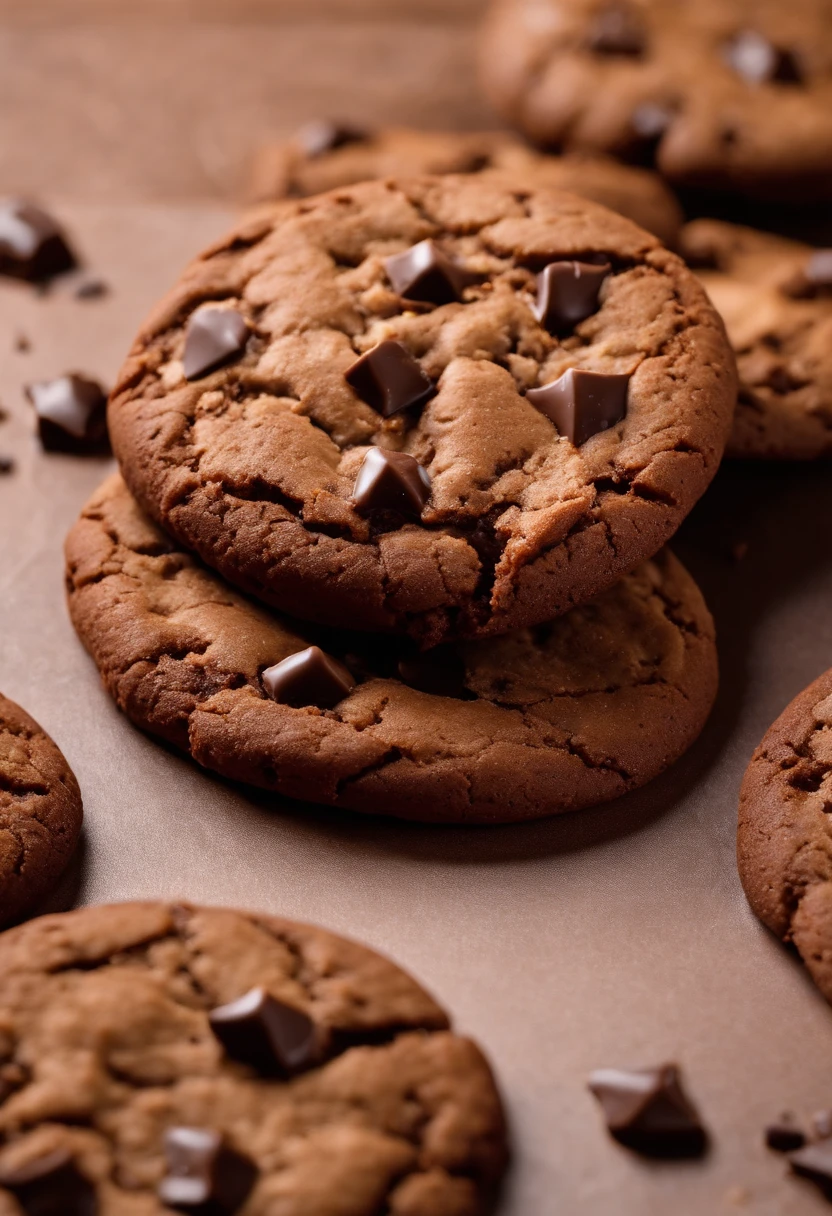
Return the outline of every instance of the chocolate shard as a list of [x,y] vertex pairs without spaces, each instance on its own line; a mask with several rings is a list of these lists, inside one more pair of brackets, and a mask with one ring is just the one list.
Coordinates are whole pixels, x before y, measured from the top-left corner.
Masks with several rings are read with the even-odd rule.
[[267,693],[276,702],[294,707],[314,706],[325,709],[332,708],[347,696],[356,683],[347,668],[316,646],[311,646],[292,655],[262,672],[262,683]]
[[434,241],[427,239],[398,254],[385,259],[385,269],[395,292],[404,299],[441,305],[460,300],[466,287],[482,281],[482,275],[472,272],[449,258]]
[[50,381],[38,382],[26,386],[25,391],[35,410],[40,441],[45,450],[78,454],[99,454],[109,450],[106,413],[107,394],[98,382],[80,374],[72,373]]
[[677,1066],[669,1064],[657,1068],[629,1071],[614,1069],[605,1069],[594,1072],[589,1078],[589,1088],[601,1105],[609,1131],[621,1144],[645,1155],[667,1158],[699,1157],[707,1148],[707,1136],[695,1108],[683,1091]]
[[381,510],[392,510],[405,514],[419,516],[431,493],[431,481],[427,472],[411,455],[374,447],[369,449],[363,461],[354,486],[353,499],[357,510],[364,513]]
[[626,374],[607,374],[572,368],[568,370],[557,380],[540,388],[529,390],[526,396],[530,402],[553,422],[559,432],[578,447],[594,435],[609,428],[625,417],[630,376]]
[[422,404],[435,392],[434,385],[419,363],[400,342],[388,338],[368,351],[346,370],[345,378],[360,398],[385,417],[389,417],[402,410]]
[[599,55],[640,57],[647,51],[648,39],[647,31],[641,16],[629,3],[611,3],[597,13],[589,35],[588,43],[590,50]]
[[609,263],[594,264],[580,261],[559,261],[547,265],[537,279],[538,295],[533,311],[538,321],[552,333],[565,333],[598,310],[600,288],[612,270]]
[[763,35],[754,29],[745,29],[738,32],[724,47],[725,60],[735,73],[751,84],[776,83],[802,83],[803,73],[797,60],[790,50],[773,44]]
[[194,313],[189,320],[186,332],[183,365],[185,378],[189,380],[197,379],[243,353],[250,331],[246,320],[234,308],[205,307]]
[[42,282],[77,267],[77,260],[60,225],[54,218],[37,206],[24,200],[7,200],[0,203],[0,274],[34,282]]
[[766,1146],[776,1152],[785,1153],[794,1151],[804,1146],[806,1142],[806,1135],[796,1123],[792,1116],[784,1115],[780,1119],[766,1127],[764,1135]]
[[788,1159],[792,1171],[799,1176],[807,1178],[818,1186],[827,1198],[832,1198],[832,1140],[823,1140],[818,1143],[807,1145],[789,1154]]
[[326,119],[309,121],[299,129],[294,138],[295,145],[301,149],[308,159],[315,159],[348,144],[367,141],[368,137],[366,130],[355,126]]
[[98,1204],[94,1186],[79,1170],[70,1152],[66,1149],[59,1148],[15,1169],[0,1169],[0,1187],[12,1192],[25,1216],[97,1216]]
[[167,1129],[164,1141],[167,1171],[158,1188],[159,1199],[167,1206],[182,1211],[223,1216],[237,1212],[245,1202],[254,1186],[259,1171],[251,1159],[227,1145],[219,1133],[210,1129],[180,1126]]
[[305,1013],[276,999],[261,988],[254,988],[237,1000],[209,1012],[209,1022],[214,1033],[231,1058],[249,1065],[263,1076],[292,1076],[318,1063],[322,1057],[321,1037],[315,1024]]
[[448,645],[442,645],[433,649],[403,656],[398,662],[398,674],[403,682],[414,689],[437,696],[461,698],[465,691],[466,668],[455,647]]

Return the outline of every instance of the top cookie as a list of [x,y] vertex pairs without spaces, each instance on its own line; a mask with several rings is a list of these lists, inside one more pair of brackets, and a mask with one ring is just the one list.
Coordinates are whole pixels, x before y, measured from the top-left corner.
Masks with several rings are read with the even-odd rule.
[[671,247],[676,245],[682,218],[680,204],[658,175],[604,156],[576,153],[560,156],[542,154],[511,133],[499,131],[475,132],[424,131],[410,128],[382,128],[367,132],[329,122],[314,122],[302,128],[293,139],[264,146],[255,158],[249,194],[256,201],[276,201],[290,197],[304,197],[368,180],[459,173],[477,173],[491,169],[510,173],[526,185],[544,186],[570,191],[625,215]]
[[279,207],[247,222],[198,260],[143,327],[110,401],[110,432],[125,478],[140,503],[174,536],[239,586],[294,615],[350,628],[407,632],[430,645],[454,636],[481,636],[543,621],[596,594],[661,547],[708,484],[721,455],[736,398],[735,365],[721,322],[691,271],[647,234],[604,208],[559,192],[518,190],[498,175],[374,183]]
[[832,5],[829,0],[545,0],[495,0],[486,27],[482,47],[482,81],[498,109],[535,141],[549,146],[606,151],[655,162],[660,171],[674,182],[793,200],[832,197]]

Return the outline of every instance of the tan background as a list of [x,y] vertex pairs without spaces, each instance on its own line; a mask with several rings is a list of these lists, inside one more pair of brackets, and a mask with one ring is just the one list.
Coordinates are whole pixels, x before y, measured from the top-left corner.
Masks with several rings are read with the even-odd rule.
[[[75,368],[112,378],[140,317],[189,255],[224,228],[230,214],[205,196],[227,192],[226,174],[239,171],[256,136],[336,106],[342,92],[355,119],[394,109],[399,117],[472,124],[481,117],[470,74],[472,1],[297,0],[291,4],[148,1],[138,9],[104,0],[0,3],[0,183],[49,195],[91,264],[114,288],[108,300],[79,303],[65,284],[45,299],[16,284],[0,284],[0,398],[10,417],[0,428],[0,452],[15,451],[19,470],[0,482],[0,687],[34,713],[60,742],[82,783],[87,815],[85,846],[54,905],[169,894],[262,908],[324,923],[393,954],[454,1010],[460,1027],[480,1038],[498,1069],[512,1124],[517,1159],[501,1210],[508,1216],[709,1216],[722,1213],[792,1216],[829,1210],[809,1185],[786,1179],[782,1161],[762,1148],[761,1127],[786,1105],[806,1114],[832,1102],[832,1015],[796,963],[751,917],[737,882],[733,853],[736,796],[743,769],[761,733],[790,697],[832,661],[832,538],[826,470],[726,468],[676,545],[707,591],[720,631],[724,679],[718,707],[701,741],[680,765],[641,793],[597,811],[527,827],[488,830],[426,829],[267,802],[210,778],[135,732],[110,704],[70,628],[63,605],[61,545],[66,529],[108,465],[39,452],[20,388],[25,381]],[[704,1163],[648,1165],[608,1141],[584,1082],[592,1067],[656,1062],[678,1058],[715,1139]],[[736,541],[750,544],[745,562],[729,557]],[[28,354],[12,349],[20,331],[34,343]]]

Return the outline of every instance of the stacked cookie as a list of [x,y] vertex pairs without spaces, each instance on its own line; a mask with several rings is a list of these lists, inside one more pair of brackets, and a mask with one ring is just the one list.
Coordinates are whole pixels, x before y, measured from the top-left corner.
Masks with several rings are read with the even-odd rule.
[[677,758],[701,730],[716,691],[713,625],[694,583],[670,554],[660,552],[714,474],[728,434],[736,392],[734,361],[720,321],[691,272],[652,236],[597,204],[543,186],[518,189],[505,175],[484,173],[365,184],[263,210],[193,264],[144,326],[111,398],[110,431],[122,471],[93,498],[67,540],[72,619],[117,702],[136,724],[184,749],[208,769],[294,798],[442,823],[521,820],[592,805],[643,784]]

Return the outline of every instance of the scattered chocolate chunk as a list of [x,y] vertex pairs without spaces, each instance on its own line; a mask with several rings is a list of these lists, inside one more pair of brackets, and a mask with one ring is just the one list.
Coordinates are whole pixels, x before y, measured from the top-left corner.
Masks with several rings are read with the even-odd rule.
[[459,698],[464,694],[466,671],[465,666],[454,646],[441,645],[431,650],[419,652],[401,658],[398,664],[398,674],[404,683],[417,690],[438,696]]
[[577,261],[560,261],[549,264],[538,277],[538,293],[534,313],[540,323],[552,333],[566,332],[598,310],[600,287],[611,271],[610,263],[594,264]]
[[292,655],[264,671],[262,675],[263,686],[270,697],[277,702],[295,707],[315,706],[326,709],[331,708],[343,699],[352,689],[355,683],[348,669],[316,646],[311,646]]
[[315,1023],[303,1012],[274,998],[261,988],[255,988],[237,1000],[213,1010],[208,1014],[211,1028],[231,1058],[249,1065],[263,1075],[293,1075],[317,1063],[321,1057],[321,1042]]
[[309,159],[314,159],[351,143],[364,142],[368,137],[367,132],[357,127],[323,119],[309,122],[299,129],[295,137],[295,142]]
[[419,515],[430,496],[431,484],[427,471],[411,456],[407,454],[374,447],[367,452],[360,469],[354,486],[353,497],[357,510],[365,513],[384,509],[398,511],[406,514]]
[[0,475],[7,475],[14,471],[15,463],[12,457],[4,455],[0,455]]
[[629,4],[617,3],[609,5],[598,13],[589,35],[589,47],[595,53],[601,55],[639,57],[643,56],[647,48],[647,32],[639,13]]
[[750,84],[760,84],[772,82],[789,83],[800,83],[804,77],[792,51],[774,45],[756,30],[741,30],[727,44],[724,51],[726,61],[733,70]]
[[26,1216],[96,1216],[98,1205],[93,1185],[81,1174],[68,1150],[57,1149],[15,1169],[0,1170],[0,1186],[12,1192]]
[[788,1153],[803,1147],[806,1142],[806,1136],[792,1116],[787,1114],[765,1128],[765,1144],[774,1151],[782,1153]]
[[813,1132],[817,1139],[821,1140],[829,1138],[832,1138],[832,1110],[827,1109],[814,1112],[811,1120]]
[[100,279],[89,279],[80,283],[75,290],[75,298],[81,300],[89,300],[101,298],[109,294],[109,285]]
[[27,335],[21,332],[16,335],[14,343],[14,348],[17,353],[28,353],[31,349],[31,342]]
[[789,1164],[793,1172],[814,1182],[828,1198],[832,1198],[832,1140],[823,1140],[818,1143],[804,1146],[788,1155]]
[[76,267],[77,261],[60,226],[54,218],[37,206],[24,200],[6,200],[0,204],[0,274],[34,282],[42,282]]
[[249,334],[249,326],[239,312],[232,308],[205,307],[194,313],[189,320],[186,332],[183,365],[185,378],[191,380],[199,378],[212,370],[243,353]]
[[540,388],[529,390],[526,396],[530,402],[554,423],[559,432],[578,447],[594,435],[607,429],[625,417],[630,375],[600,373],[574,368],[568,370],[557,380]]
[[648,1156],[674,1158],[700,1156],[706,1149],[707,1137],[696,1110],[682,1089],[677,1066],[670,1064],[658,1068],[629,1071],[610,1069],[596,1071],[590,1077],[589,1088],[601,1105],[610,1133],[623,1145]]
[[172,1127],[165,1132],[164,1146],[168,1171],[159,1186],[159,1199],[167,1206],[187,1212],[210,1213],[214,1216],[234,1213],[244,1204],[256,1181],[258,1170],[251,1159],[228,1146],[218,1132],[209,1129],[189,1127]]
[[40,440],[44,450],[77,454],[99,454],[109,450],[106,414],[107,394],[98,382],[80,374],[73,373],[51,381],[39,382],[26,386],[25,391],[35,410]]
[[421,242],[401,253],[385,259],[385,268],[393,289],[404,299],[441,305],[460,300],[466,287],[482,281],[482,275],[470,271],[449,258],[435,242],[429,239]]
[[400,342],[388,338],[364,354],[345,371],[345,378],[361,399],[386,418],[402,410],[424,403],[434,393],[434,385],[418,362]]

